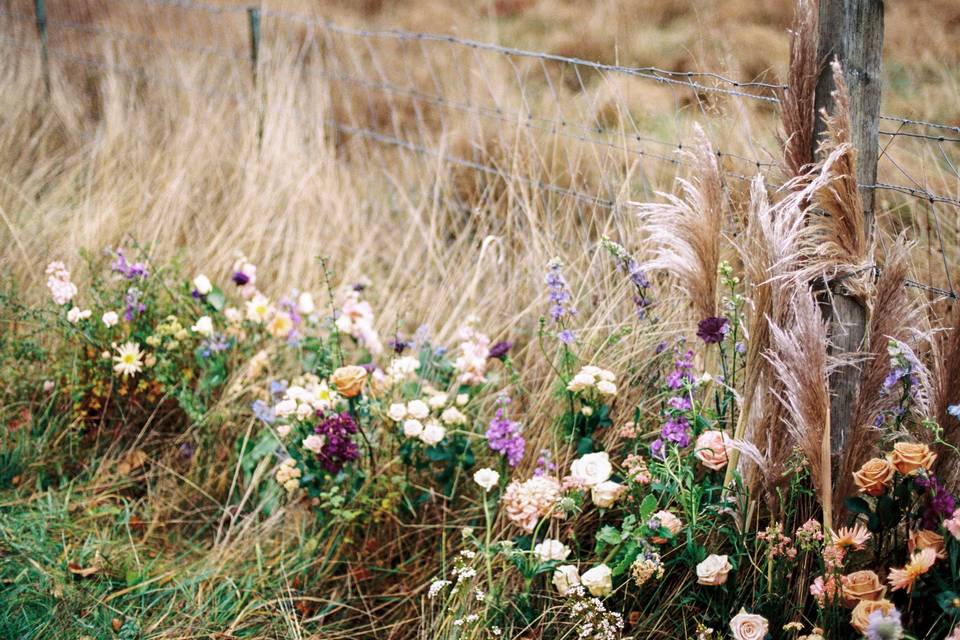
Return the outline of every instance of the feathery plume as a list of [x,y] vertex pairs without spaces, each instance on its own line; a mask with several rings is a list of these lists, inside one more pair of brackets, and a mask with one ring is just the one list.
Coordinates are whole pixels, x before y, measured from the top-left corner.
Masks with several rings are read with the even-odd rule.
[[648,225],[651,241],[658,247],[655,257],[642,267],[646,270],[663,269],[675,275],[681,287],[689,297],[700,319],[716,316],[717,274],[720,256],[720,242],[723,222],[724,194],[716,156],[705,133],[699,125],[695,125],[695,142],[692,149],[684,152],[693,169],[689,179],[677,178],[683,197],[657,192],[667,203],[638,203],[639,214]]
[[773,370],[783,389],[779,399],[784,411],[783,421],[792,437],[804,454],[810,466],[814,485],[823,507],[825,527],[832,527],[832,510],[830,436],[830,401],[828,381],[832,367],[828,358],[827,326],[817,306],[812,290],[806,286],[794,292],[789,304],[789,321],[781,325],[770,322],[771,346],[767,354]]
[[[946,328],[936,334],[931,342],[932,360],[931,380],[933,416],[943,430],[943,439],[953,447],[960,447],[960,423],[957,416],[950,414],[950,406],[960,404],[960,305],[954,305],[950,312]],[[955,491],[960,489],[960,465],[956,465],[956,455],[945,455],[941,454],[938,458],[936,474],[944,483],[948,490]]]
[[782,131],[778,138],[783,149],[784,161],[788,179],[804,175],[813,163],[815,113],[814,109],[817,78],[817,8],[814,0],[797,0],[791,31],[790,54],[787,86],[777,90],[780,106]]
[[813,201],[817,208],[816,214],[809,218],[809,227],[813,237],[810,260],[802,279],[843,277],[845,287],[856,297],[862,299],[870,274],[862,268],[870,263],[871,250],[868,245],[866,220],[856,178],[856,151],[851,139],[849,106],[850,100],[840,64],[834,60],[832,67],[836,88],[833,93],[835,110],[832,114],[822,113],[827,129],[819,148],[819,155],[822,159],[811,174],[813,191]]

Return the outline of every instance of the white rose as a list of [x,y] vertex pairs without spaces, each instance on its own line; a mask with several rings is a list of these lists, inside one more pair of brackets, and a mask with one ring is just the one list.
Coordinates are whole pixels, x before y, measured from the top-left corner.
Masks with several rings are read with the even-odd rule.
[[117,325],[119,321],[119,317],[116,311],[107,311],[102,316],[102,321],[105,326],[109,328]]
[[615,395],[617,391],[617,387],[614,383],[607,380],[602,380],[596,384],[596,388],[598,392],[604,395]]
[[456,396],[456,403],[458,406],[462,406],[466,405],[469,401],[470,396],[466,393],[461,393]]
[[466,421],[466,417],[464,414],[454,407],[446,408],[441,415],[441,419],[445,424],[452,425],[463,425]]
[[612,591],[612,571],[606,564],[601,564],[585,572],[581,577],[581,581],[591,594],[597,597],[601,597],[609,595]]
[[576,587],[580,585],[580,577],[577,567],[573,565],[560,565],[555,571],[553,575],[552,582],[555,587],[562,596],[566,596]]
[[282,425],[277,426],[276,430],[278,435],[281,439],[285,438],[289,433],[291,429],[290,425],[284,424],[280,424]]
[[769,625],[767,620],[762,616],[755,614],[748,614],[743,608],[730,622],[729,625],[735,640],[760,640],[767,635]]
[[198,294],[205,296],[212,291],[212,282],[203,274],[199,274],[194,278],[193,283],[194,288]]
[[533,552],[535,557],[542,562],[555,561],[562,561],[566,559],[571,552],[570,548],[564,544],[560,540],[552,539],[547,539],[535,545]]
[[325,437],[315,434],[311,434],[305,438],[302,442],[303,447],[317,454],[320,454],[325,443]]
[[297,408],[297,402],[292,399],[284,399],[276,404],[274,408],[274,412],[277,417],[284,417],[293,414]]
[[601,508],[609,508],[617,501],[624,488],[622,485],[613,481],[607,480],[593,486],[591,490],[591,498],[594,505]]
[[423,431],[419,436],[422,441],[429,446],[433,446],[442,441],[445,436],[445,428],[436,421],[429,421],[424,427]]
[[596,375],[601,381],[605,381],[613,383],[617,379],[614,373],[608,370],[601,369]]
[[575,393],[592,387],[595,383],[595,377],[582,371],[575,375],[567,385],[567,390]]
[[202,335],[209,336],[214,332],[213,320],[208,316],[203,316],[197,320],[197,322],[190,329],[194,332]]
[[425,419],[429,414],[429,409],[426,403],[421,400],[414,400],[407,403],[407,412],[410,416],[419,420]]
[[588,487],[592,487],[608,480],[613,470],[607,452],[598,452],[596,453],[587,454],[572,462],[570,472],[571,476],[581,484]]
[[434,409],[438,409],[442,407],[447,403],[448,397],[447,393],[439,393],[432,396],[428,399],[428,403],[430,407]]
[[499,473],[489,468],[482,468],[475,472],[473,476],[474,481],[486,491],[488,491],[494,487],[499,481]]
[[723,584],[727,581],[729,572],[732,568],[727,555],[721,555],[711,554],[696,566],[696,573],[698,577],[698,583],[707,586],[719,586]]
[[406,417],[407,413],[406,405],[403,403],[392,403],[389,408],[387,414],[389,418],[395,422],[400,422]]
[[299,295],[297,302],[297,309],[300,314],[305,315],[309,315],[315,311],[315,304],[311,294],[308,292],[304,292]]
[[424,427],[420,421],[415,419],[408,419],[403,422],[403,432],[406,437],[413,438],[419,437],[423,433]]

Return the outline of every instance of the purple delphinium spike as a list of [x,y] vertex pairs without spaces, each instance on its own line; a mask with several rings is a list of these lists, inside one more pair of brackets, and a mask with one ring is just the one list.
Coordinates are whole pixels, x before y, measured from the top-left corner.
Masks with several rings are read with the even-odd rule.
[[510,401],[508,396],[502,395],[497,400],[498,406],[495,416],[491,421],[485,435],[491,450],[505,456],[510,467],[518,466],[523,457],[525,449],[525,441],[520,432],[520,424],[506,417],[505,410]]

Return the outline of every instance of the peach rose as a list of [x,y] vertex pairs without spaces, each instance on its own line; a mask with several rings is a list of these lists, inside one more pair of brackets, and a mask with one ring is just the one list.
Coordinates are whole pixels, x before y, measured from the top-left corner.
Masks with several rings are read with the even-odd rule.
[[768,631],[769,625],[768,621],[762,616],[755,614],[748,614],[743,608],[739,613],[731,619],[729,624],[733,637],[737,640],[760,640],[765,637]]
[[921,443],[899,442],[894,445],[894,449],[888,458],[897,471],[904,475],[909,475],[921,468],[929,470],[938,456],[929,449],[926,444]]
[[336,388],[339,393],[345,397],[352,398],[360,394],[367,376],[367,370],[360,366],[352,365],[351,366],[341,367],[335,370],[331,376],[330,381]]
[[854,482],[861,491],[871,496],[878,496],[882,494],[890,484],[896,471],[890,461],[880,458],[873,458],[864,463],[859,470],[853,473]]
[[851,625],[861,634],[865,634],[869,623],[868,619],[871,613],[875,611],[882,611],[884,615],[888,615],[894,608],[893,603],[885,599],[877,600],[860,600],[851,613]]
[[724,468],[728,461],[728,437],[724,432],[716,430],[711,430],[703,432],[697,439],[695,446],[695,455],[706,468],[712,470],[718,470]]
[[921,551],[928,548],[934,550],[938,558],[942,559],[946,558],[944,537],[933,531],[924,529],[912,533],[908,540],[908,549],[911,556],[917,551]]
[[727,581],[729,572],[732,568],[727,555],[719,555],[711,554],[703,561],[697,565],[696,572],[698,579],[698,583],[707,586],[718,586],[723,584]]
[[[661,510],[654,514],[651,519],[658,521],[661,527],[667,529],[674,537],[679,533],[683,526],[682,521],[676,516],[670,512]],[[667,539],[659,536],[653,536],[651,541],[657,544],[663,544],[667,542]]]
[[869,600],[873,601],[882,599],[886,593],[886,589],[875,572],[870,570],[862,570],[851,573],[842,579],[842,592],[847,606],[854,607],[860,600]]

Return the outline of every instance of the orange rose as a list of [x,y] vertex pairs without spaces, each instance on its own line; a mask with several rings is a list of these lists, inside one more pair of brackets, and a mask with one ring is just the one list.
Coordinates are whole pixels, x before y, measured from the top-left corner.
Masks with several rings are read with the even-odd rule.
[[897,471],[904,475],[909,475],[921,468],[929,470],[936,459],[936,454],[932,452],[926,444],[920,443],[899,442],[894,445],[894,449],[888,458]]
[[893,603],[885,599],[877,600],[860,600],[851,613],[851,625],[861,634],[865,634],[869,623],[868,620],[870,614],[878,610],[882,611],[884,615],[888,615],[894,608]]
[[880,458],[873,458],[864,463],[859,470],[853,473],[854,482],[861,491],[871,496],[878,496],[882,494],[892,481],[895,471],[894,467],[888,460]]
[[924,529],[912,533],[908,541],[908,549],[911,556],[917,551],[921,551],[928,548],[934,550],[938,558],[942,559],[946,558],[944,538],[940,535],[933,531]]
[[367,371],[363,367],[353,365],[336,369],[330,377],[330,381],[336,388],[339,393],[345,397],[352,398],[360,394],[367,376]]
[[842,592],[847,606],[852,607],[862,600],[876,601],[885,597],[886,589],[875,572],[870,570],[862,570],[846,575],[842,581]]

